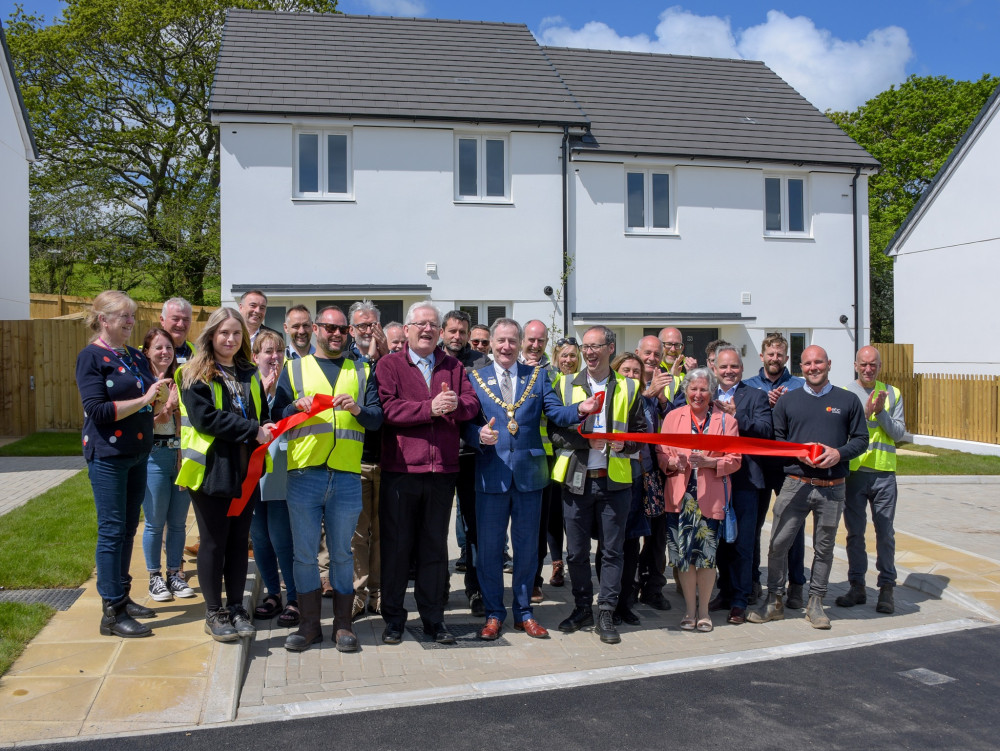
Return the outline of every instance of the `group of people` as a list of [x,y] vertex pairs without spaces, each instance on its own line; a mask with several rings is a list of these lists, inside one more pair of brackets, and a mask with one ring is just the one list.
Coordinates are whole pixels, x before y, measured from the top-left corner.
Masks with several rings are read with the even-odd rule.
[[[669,611],[664,591],[669,567],[684,598],[683,631],[712,631],[711,610],[726,610],[731,625],[783,619],[785,608],[804,608],[815,628],[831,627],[823,607],[840,516],[847,525],[850,590],[836,602],[845,608],[866,603],[864,533],[869,505],[877,532],[878,612],[892,612],[895,443],[904,433],[900,391],[879,381],[880,358],[871,346],[856,353],[857,380],[845,388],[832,387],[827,352],[815,345],[801,352],[802,379],[788,373],[788,342],[778,333],[764,338],[759,375],[744,380],[741,350],[724,341],[711,343],[704,368],[684,353],[683,335],[673,326],[639,340],[634,352],[619,352],[614,332],[601,325],[555,342],[550,361],[546,324],[502,318],[476,326],[458,309],[444,315],[429,301],[412,304],[403,322],[381,323],[378,307],[368,301],[316,311],[297,305],[285,313],[284,335],[263,325],[268,298],[255,289],[243,295],[238,307],[215,310],[195,342],[190,342],[191,306],[178,297],[164,303],[160,325],[146,333],[142,350],[129,347],[136,304],[120,291],[99,294],[87,319],[94,339],[79,355],[76,374],[84,409],[83,444],[98,512],[97,587],[103,601],[101,633],[127,637],[148,636],[155,611],[131,600],[129,562],[141,510],[150,598],[159,601],[195,595],[182,572],[185,520],[192,502],[198,526],[197,574],[206,609],[205,632],[224,643],[255,634],[253,620],[277,617],[289,629],[285,649],[301,652],[322,641],[322,600],[333,599],[332,641],[341,652],[359,649],[352,622],[367,611],[383,617],[382,643],[400,644],[408,617],[404,601],[410,579],[424,635],[440,644],[455,643],[444,617],[449,585],[448,528],[456,495],[465,545],[461,562],[470,611],[484,620],[478,637],[495,641],[507,623],[504,570],[510,570],[513,627],[536,639],[549,637],[533,608],[544,599],[543,562],[551,557],[550,586],[572,585],[573,608],[557,626],[566,634],[592,627],[604,643],[620,642],[619,624],[638,625],[634,602]],[[821,445],[816,459],[754,458],[734,444],[725,452],[680,448],[639,435],[652,433],[764,438]],[[252,617],[242,605],[248,565],[248,538],[266,591]],[[760,531],[775,491],[766,597],[760,584]],[[243,491],[253,451],[266,443],[265,474],[251,493]],[[804,520],[814,513],[814,555],[805,602]],[[282,432],[275,424],[296,415],[295,424]],[[591,561],[595,538],[596,606]]]

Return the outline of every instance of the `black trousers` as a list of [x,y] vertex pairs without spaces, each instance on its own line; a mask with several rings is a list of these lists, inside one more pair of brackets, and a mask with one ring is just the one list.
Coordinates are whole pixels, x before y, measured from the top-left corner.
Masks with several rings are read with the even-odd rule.
[[641,594],[645,596],[661,592],[666,583],[665,573],[667,561],[666,549],[667,543],[667,518],[666,513],[649,519],[651,534],[642,538],[642,547],[639,557],[638,581]]
[[201,588],[206,608],[214,609],[222,606],[222,590],[224,585],[228,605],[242,604],[247,575],[249,534],[253,516],[253,508],[261,496],[258,488],[239,516],[231,517],[227,515],[231,499],[204,494],[196,490],[189,490],[194,508],[200,536],[197,564],[198,582]]
[[466,567],[464,582],[466,596],[471,598],[474,593],[481,592],[475,564],[478,550],[476,514],[475,469],[475,454],[459,455],[459,470],[456,481],[456,493],[466,533],[465,557]]
[[539,529],[538,548],[538,561],[535,574],[534,585],[540,587],[544,582],[542,574],[542,570],[548,547],[547,543],[552,494],[551,490],[554,484],[551,482],[542,489],[542,502]]
[[414,592],[418,610],[425,624],[442,622],[447,593],[448,569],[448,531],[458,473],[400,473],[383,471],[379,515],[381,536],[382,592],[382,616],[386,623],[403,629],[408,615],[404,605],[411,560],[415,560],[416,571]]

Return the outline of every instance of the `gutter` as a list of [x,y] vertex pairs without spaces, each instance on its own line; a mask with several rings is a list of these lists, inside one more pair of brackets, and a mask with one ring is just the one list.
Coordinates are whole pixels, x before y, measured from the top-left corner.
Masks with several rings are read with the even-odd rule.
[[862,313],[860,309],[859,248],[859,228],[857,182],[861,172],[861,166],[856,166],[854,176],[851,184],[852,196],[853,232],[854,264],[854,331],[855,355],[861,347],[861,319]]
[[569,268],[568,261],[569,210],[568,193],[568,160],[569,156],[568,147],[569,130],[568,126],[564,124],[561,148],[562,154],[562,211],[563,215],[562,240],[562,287],[563,309],[563,336],[568,336],[569,330],[568,285],[568,272]]

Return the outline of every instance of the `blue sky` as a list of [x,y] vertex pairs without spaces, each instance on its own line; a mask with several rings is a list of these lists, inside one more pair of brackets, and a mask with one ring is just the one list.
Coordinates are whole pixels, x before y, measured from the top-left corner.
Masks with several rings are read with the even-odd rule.
[[[909,74],[946,76],[956,79],[976,79],[985,73],[1000,74],[1000,57],[996,42],[1000,28],[1000,0],[841,0],[837,3],[710,0],[674,4],[669,0],[627,0],[623,3],[592,0],[505,0],[493,4],[453,0],[341,0],[339,10],[349,13],[415,16],[524,23],[545,44],[761,59],[821,109],[852,109]],[[58,0],[22,0],[25,9],[51,17],[63,6]],[[0,18],[6,19],[15,6],[13,0],[0,0]]]

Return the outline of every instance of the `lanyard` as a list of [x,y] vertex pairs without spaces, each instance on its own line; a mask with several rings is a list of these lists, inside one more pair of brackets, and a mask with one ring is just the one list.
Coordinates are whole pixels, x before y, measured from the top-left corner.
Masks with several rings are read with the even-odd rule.
[[711,418],[711,409],[709,409],[706,414],[704,422],[700,425],[697,422],[692,411],[691,415],[691,419],[692,433],[702,435],[706,434]]
[[136,378],[136,385],[143,393],[145,390],[145,384],[140,371],[128,351],[127,347],[125,348],[124,357],[113,347],[100,337],[98,339],[104,347],[114,354],[116,358],[121,364],[125,368]]

